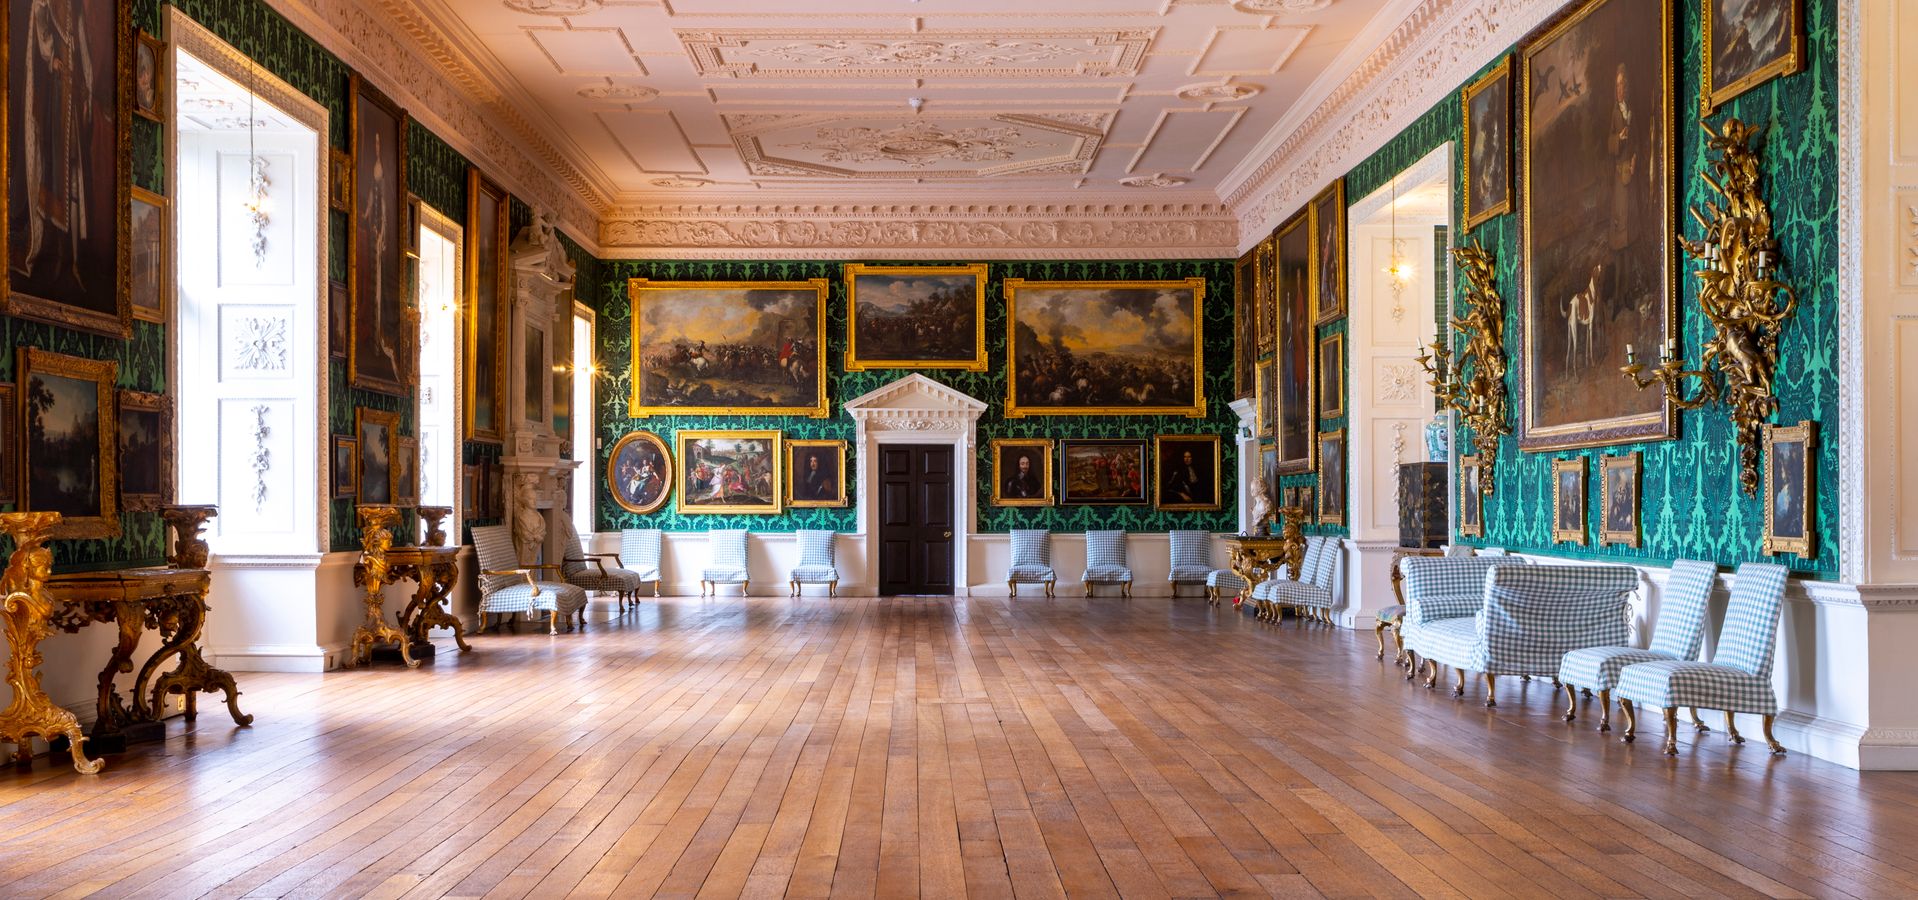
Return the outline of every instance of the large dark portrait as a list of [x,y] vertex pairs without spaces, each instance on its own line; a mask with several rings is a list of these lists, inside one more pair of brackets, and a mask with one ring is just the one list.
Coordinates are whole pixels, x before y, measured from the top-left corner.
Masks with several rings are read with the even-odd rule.
[[1315,198],[1310,207],[1313,232],[1313,267],[1311,277],[1316,324],[1327,324],[1346,316],[1346,254],[1345,249],[1346,215],[1343,178],[1335,181]]
[[834,507],[846,505],[848,499],[845,487],[845,468],[846,442],[839,440],[798,440],[785,443],[788,451],[787,480],[787,502],[794,507]]
[[1319,506],[1318,517],[1320,524],[1343,524],[1346,488],[1344,431],[1330,431],[1319,435]]
[[1301,213],[1279,230],[1276,245],[1277,296],[1276,415],[1275,437],[1281,474],[1303,473],[1312,469],[1316,416],[1313,408],[1315,333],[1311,294],[1312,238],[1307,215]]
[[674,478],[670,455],[663,441],[652,432],[636,431],[621,437],[608,457],[607,474],[614,501],[624,510],[638,514],[648,514],[660,508],[669,494]]
[[130,107],[122,73],[131,62],[130,4],[111,0],[13,0],[7,6],[6,242],[8,266],[4,312],[122,337],[130,333],[128,274],[130,156],[125,127]]
[[1062,502],[1069,504],[1141,504],[1147,502],[1146,442],[1142,440],[1067,440],[1062,443]]
[[[402,269],[404,207],[406,114],[379,92],[354,75],[350,99],[354,146],[354,208],[350,217],[350,285],[352,293],[352,337],[348,364],[355,386],[392,394],[406,394],[407,344],[404,333]],[[369,488],[362,480],[362,494]]]
[[506,306],[502,301],[509,291],[509,275],[507,259],[509,195],[474,169],[469,169],[468,180],[466,318],[466,419],[469,439],[499,439],[501,431],[500,415],[505,403],[504,379],[501,364]]
[[1465,223],[1468,230],[1493,217],[1511,211],[1512,168],[1511,124],[1512,120],[1511,61],[1508,55],[1485,75],[1465,88],[1462,101],[1465,120]]
[[994,439],[991,444],[994,478],[993,506],[1049,506],[1053,504],[1052,454],[1053,442],[1049,439]]
[[748,415],[759,414],[826,416],[824,331],[826,279],[797,282],[654,282],[636,278],[628,284],[632,306],[633,364],[631,415],[676,414]]
[[984,296],[988,273],[986,264],[940,267],[876,267],[850,263],[845,267],[851,313],[846,369],[855,371],[875,368],[958,369],[984,371],[987,363],[984,336]]
[[1671,435],[1673,422],[1661,392],[1621,390],[1619,371],[1628,346],[1653,349],[1665,343],[1672,319],[1669,0],[1591,0],[1524,51],[1526,144],[1524,328],[1522,445],[1529,449],[1595,445]]
[[1220,508],[1220,458],[1221,438],[1216,435],[1187,436],[1158,435],[1155,442],[1156,501],[1158,508],[1169,510],[1207,510]]
[[1005,416],[1012,418],[1028,415],[1139,414],[1204,415],[1201,312],[1205,286],[1202,277],[1178,281],[1120,282],[1028,282],[1021,279],[1006,279],[1011,367]]
[[20,399],[25,435],[23,511],[53,511],[64,517],[54,536],[77,538],[117,537],[120,533],[116,505],[118,442],[113,397],[118,364],[110,361],[91,360],[22,348]]
[[1803,68],[1804,56],[1801,0],[1703,0],[1704,85],[1703,108],[1707,114],[1735,97],[1775,76],[1793,74]]

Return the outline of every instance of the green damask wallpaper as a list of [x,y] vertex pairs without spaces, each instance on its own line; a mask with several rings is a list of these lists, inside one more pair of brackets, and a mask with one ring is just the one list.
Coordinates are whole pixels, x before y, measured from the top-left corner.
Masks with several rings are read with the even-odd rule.
[[[1782,334],[1778,422],[1819,421],[1816,557],[1764,557],[1759,550],[1763,521],[1763,500],[1739,492],[1730,422],[1721,406],[1682,413],[1679,439],[1557,453],[1521,453],[1512,437],[1501,442],[1496,489],[1484,506],[1486,537],[1461,541],[1543,554],[1637,562],[1700,558],[1731,566],[1746,560],[1770,559],[1827,578],[1838,571],[1837,285],[1836,66],[1835,0],[1805,0],[1807,70],[1751,90],[1711,117],[1715,124],[1729,115],[1768,124],[1762,145],[1766,185],[1784,255],[1782,277],[1800,290],[1801,308]],[[1598,546],[1596,522],[1590,523],[1586,546],[1551,542],[1551,460],[1586,456],[1591,473],[1588,509],[1598,510],[1598,457],[1633,451],[1642,452],[1642,547]],[[1699,124],[1700,8],[1696,2],[1674,2],[1679,31],[1675,93],[1680,206],[1702,206],[1711,190],[1701,178],[1706,136]],[[1456,93],[1442,101],[1348,174],[1348,197],[1361,197],[1442,143],[1461,139],[1461,108]],[[1456,241],[1482,241],[1497,257],[1500,289],[1507,302],[1507,347],[1518,342],[1521,250],[1517,213],[1492,219]],[[1694,361],[1708,325],[1696,307],[1696,279],[1681,265],[1680,311],[1685,351]],[[1518,366],[1514,365],[1507,389],[1515,392]],[[1681,211],[1688,235],[1699,230]]]
[[[1236,484],[1235,417],[1227,407],[1232,397],[1232,260],[1178,261],[994,262],[992,266],[985,316],[990,368],[984,372],[928,370],[921,373],[989,404],[978,425],[978,508],[980,533],[1003,532],[1013,528],[1042,527],[1064,532],[1110,527],[1145,532],[1187,528],[1236,531]],[[908,370],[848,372],[842,367],[848,303],[840,264],[835,262],[603,261],[594,304],[598,313],[598,363],[603,373],[595,392],[599,438],[597,470],[619,437],[633,430],[652,430],[670,442],[678,429],[780,429],[790,438],[854,439],[854,424],[838,405],[903,376]],[[1003,418],[1007,324],[1001,282],[1009,276],[1034,280],[1171,280],[1197,276],[1208,279],[1204,309],[1205,387],[1209,416],[1203,419],[1165,416]],[[683,416],[628,418],[630,326],[627,280],[634,278],[699,281],[828,279],[828,391],[833,403],[829,419],[777,416]],[[1149,506],[1072,506],[1004,508],[991,506],[990,440],[998,437],[1147,438],[1162,432],[1222,436],[1221,490],[1228,503],[1219,511],[1167,512]],[[742,526],[764,531],[786,531],[804,528],[856,529],[854,508],[792,510],[778,516],[679,516],[670,501],[660,513],[644,517],[623,512],[603,482],[598,487],[598,528],[656,527],[679,531]]]

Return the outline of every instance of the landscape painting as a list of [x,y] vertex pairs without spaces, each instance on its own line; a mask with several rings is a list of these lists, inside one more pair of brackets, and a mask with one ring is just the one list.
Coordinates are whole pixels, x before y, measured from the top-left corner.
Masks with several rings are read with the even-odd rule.
[[1203,277],[1177,281],[1107,282],[1029,282],[1019,278],[1005,280],[1011,366],[1005,415],[1009,418],[1033,415],[1205,415],[1201,314],[1205,288]]
[[684,514],[710,513],[778,514],[781,510],[781,433],[777,431],[681,431],[676,434],[679,477],[677,509]]
[[352,337],[348,356],[352,385],[397,396],[407,394],[408,343],[404,335],[403,239],[407,116],[394,103],[354,74],[349,99],[354,147],[353,211],[349,217],[349,259]]
[[1062,502],[1068,504],[1141,504],[1147,502],[1147,448],[1145,440],[1064,440],[1062,444]]
[[1795,73],[1804,68],[1804,31],[1801,0],[1703,0],[1703,111],[1707,116],[1726,102],[1773,77]]
[[1275,434],[1281,475],[1312,471],[1316,417],[1313,403],[1316,344],[1311,292],[1312,238],[1307,216],[1303,211],[1279,229],[1276,246],[1277,291],[1276,296],[1277,343],[1276,362]]
[[117,425],[121,499],[123,508],[130,511],[157,511],[172,493],[172,468],[173,458],[167,397],[159,394],[121,390],[118,395]]
[[[824,278],[798,282],[655,282],[635,278],[629,284],[633,352],[631,416],[638,417],[660,414],[756,415],[777,414],[827,416],[825,334],[827,282]],[[690,462],[681,454],[682,469]]]
[[1523,51],[1524,158],[1524,259],[1521,447],[1534,449],[1592,446],[1672,436],[1674,421],[1661,391],[1622,390],[1619,370],[1628,346],[1657,349],[1673,332],[1672,186],[1670,0],[1591,0]]
[[844,267],[850,306],[846,367],[849,371],[888,368],[986,370],[987,364],[984,325],[987,263],[960,266],[886,267],[849,264]]
[[20,400],[26,445],[21,469],[25,477],[20,511],[59,512],[64,517],[53,536],[63,538],[116,538],[121,532],[117,508],[117,419],[114,413],[114,389],[118,368],[114,361],[82,359],[28,348],[20,350]]
[[391,504],[395,502],[393,457],[399,414],[367,408],[358,408],[356,412],[356,434],[359,452],[358,504]]
[[1484,221],[1510,211],[1512,206],[1511,127],[1512,118],[1511,59],[1507,55],[1488,73],[1465,88],[1463,93],[1465,178],[1465,226],[1468,231]]

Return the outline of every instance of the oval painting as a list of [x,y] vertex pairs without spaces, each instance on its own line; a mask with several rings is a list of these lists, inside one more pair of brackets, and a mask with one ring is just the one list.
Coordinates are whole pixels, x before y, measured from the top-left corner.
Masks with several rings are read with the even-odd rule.
[[645,514],[657,511],[668,497],[673,481],[671,456],[661,438],[648,431],[636,431],[623,436],[614,446],[607,465],[608,476],[613,497],[616,503],[628,512]]

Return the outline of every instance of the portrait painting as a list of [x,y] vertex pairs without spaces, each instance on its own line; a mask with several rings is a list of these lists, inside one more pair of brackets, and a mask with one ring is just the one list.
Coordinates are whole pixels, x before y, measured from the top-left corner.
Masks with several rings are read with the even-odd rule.
[[1804,32],[1802,0],[1701,0],[1703,9],[1702,29],[1703,61],[1701,105],[1706,116],[1725,103],[1772,78],[1795,73],[1804,69]]
[[782,437],[780,431],[679,431],[675,435],[679,474],[677,509],[683,514],[710,513],[777,514],[782,510]]
[[395,451],[398,426],[398,413],[361,407],[356,409],[356,433],[359,454],[357,503],[378,505],[395,503],[395,468],[392,457]]
[[419,454],[417,438],[402,437],[394,439],[392,463],[392,492],[394,505],[410,507],[418,505],[419,485]]
[[1483,466],[1482,457],[1475,455],[1460,455],[1458,459],[1458,484],[1459,496],[1458,535],[1478,538],[1484,536],[1483,515],[1483,494],[1482,490]]
[[508,223],[509,195],[475,168],[469,167],[465,254],[465,288],[466,394],[465,415],[469,440],[500,440],[505,400],[505,355],[511,276],[507,255],[509,246]]
[[1640,497],[1641,457],[1638,451],[1602,457],[1600,464],[1602,509],[1600,520],[1600,543],[1606,545],[1615,544],[1636,547],[1640,544]]
[[129,140],[131,79],[121,80],[132,64],[131,4],[114,0],[16,0],[6,5],[5,150],[6,285],[0,292],[0,312],[125,339],[131,332],[129,228],[131,156]]
[[[406,153],[407,113],[354,73],[348,100],[354,150],[353,209],[348,218],[349,287],[352,298],[348,363],[352,386],[395,395],[407,394],[408,357],[403,306],[406,296],[403,261],[406,184]],[[372,489],[362,478],[362,495]]]
[[1258,251],[1256,247],[1239,258],[1235,264],[1234,303],[1235,396],[1249,397],[1254,395],[1258,353],[1256,311],[1256,259]]
[[1463,191],[1465,227],[1468,231],[1490,218],[1510,212],[1512,205],[1512,73],[1511,56],[1505,56],[1489,71],[1463,90],[1465,187]]
[[133,56],[132,111],[139,115],[154,121],[163,121],[163,108],[166,104],[165,44],[144,31],[139,31],[132,46]]
[[1620,390],[1620,368],[1628,346],[1659,348],[1674,331],[1670,0],[1586,0],[1567,19],[1524,48],[1522,68],[1524,124],[1523,251],[1521,390],[1521,446],[1528,450],[1591,446],[1668,437],[1674,433],[1675,419],[1661,391]]
[[114,389],[119,367],[114,361],[84,359],[25,347],[18,350],[20,416],[25,438],[21,469],[24,477],[19,511],[62,513],[63,519],[53,533],[56,538],[109,538],[121,535],[117,498],[118,441]]
[[842,440],[790,440],[785,443],[787,450],[787,504],[794,507],[842,507],[848,504],[845,473],[846,442]]
[[622,436],[615,444],[608,458],[606,469],[610,489],[615,503],[627,512],[644,515],[657,511],[664,503],[671,491],[674,478],[672,458],[664,441],[657,435],[648,431],[635,431]]
[[1311,485],[1295,485],[1284,488],[1282,508],[1299,510],[1301,525],[1312,524],[1315,505],[1315,491]]
[[1263,440],[1273,439],[1276,430],[1278,415],[1278,392],[1276,384],[1277,369],[1276,362],[1268,360],[1259,365],[1256,372],[1255,389],[1255,424],[1257,437]]
[[170,404],[167,397],[161,394],[123,390],[118,392],[117,423],[121,502],[123,510],[150,512],[158,511],[161,505],[170,502],[173,491],[173,461]]
[[1344,334],[1334,333],[1319,340],[1317,356],[1318,416],[1325,418],[1333,418],[1345,415],[1345,373]]
[[995,438],[991,443],[992,470],[994,474],[994,488],[991,502],[995,506],[1051,506],[1054,502],[1052,463],[1053,455],[1053,441],[1049,439],[1025,439]]
[[1553,543],[1587,544],[1586,513],[1586,460],[1582,457],[1568,459],[1553,459],[1552,464],[1553,529]]
[[[629,282],[633,357],[631,416],[661,414],[754,415],[781,414],[823,418],[827,415],[825,333],[827,280],[786,282],[662,282],[634,279]],[[691,462],[681,455],[682,468]]]
[[133,188],[130,211],[131,256],[130,263],[130,304],[133,317],[144,321],[165,323],[167,319],[167,295],[170,285],[170,227],[166,197],[138,188]]
[[1155,437],[1154,453],[1156,507],[1165,510],[1213,510],[1222,507],[1220,483],[1221,459],[1221,439],[1219,435],[1172,435],[1162,434]]
[[1067,504],[1145,504],[1148,500],[1147,442],[1141,439],[1068,439],[1061,442],[1061,502]]
[[1005,417],[1012,418],[1031,415],[1205,415],[1202,319],[1205,285],[1203,277],[1172,281],[1108,282],[1040,282],[1014,278],[1004,281],[1007,306],[1009,371]]
[[[332,444],[333,499],[355,499],[358,494],[358,438],[334,434]],[[477,466],[468,465],[467,476],[470,485],[477,472]],[[469,508],[467,518],[472,518],[473,509]],[[469,490],[467,497],[474,494]]]
[[1793,554],[1808,559],[1815,555],[1814,509],[1815,499],[1815,451],[1816,423],[1806,420],[1792,426],[1765,425],[1765,452],[1767,460],[1765,484],[1764,532],[1760,549],[1768,555]]
[[1344,196],[1344,182],[1342,178],[1333,182],[1314,199],[1309,207],[1313,239],[1312,247],[1313,261],[1310,281],[1314,299],[1314,320],[1316,324],[1327,324],[1346,316],[1346,271],[1345,258],[1346,208]]
[[[1262,482],[1261,487],[1269,503],[1275,508],[1282,505],[1283,497],[1280,485],[1278,469],[1278,453],[1275,445],[1270,442],[1261,442],[1259,450],[1259,471]],[[1255,523],[1255,532],[1259,524]]]
[[354,170],[352,153],[340,149],[334,148],[329,150],[328,169],[328,198],[329,208],[334,212],[350,213],[352,209],[353,195],[353,178]]
[[528,325],[524,330],[523,351],[524,357],[521,371],[523,380],[522,388],[523,410],[526,421],[536,423],[545,422],[546,380],[551,373],[551,367],[546,354],[546,333],[544,329]]
[[985,331],[985,297],[989,266],[983,263],[957,266],[890,267],[848,264],[844,267],[850,308],[845,366],[848,371],[889,368],[987,370]]
[[337,280],[329,280],[328,304],[329,332],[329,355],[344,359],[348,354],[351,338],[350,314],[351,306],[350,291],[346,282]]
[[1335,525],[1343,523],[1345,504],[1346,480],[1346,465],[1343,429],[1318,434],[1319,507],[1317,519],[1322,524]]
[[1314,436],[1317,422],[1314,407],[1314,357],[1316,346],[1311,290],[1312,244],[1309,217],[1302,212],[1280,228],[1276,242],[1277,318],[1275,433],[1281,474],[1307,473],[1313,469]]
[[18,435],[18,410],[15,384],[8,383],[0,384],[0,504],[14,504],[18,502],[18,483],[21,446]]

